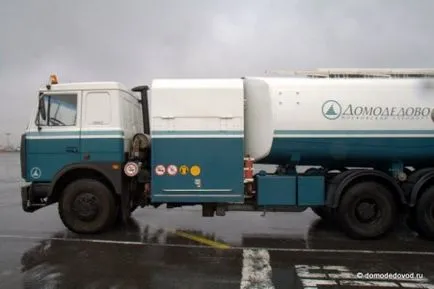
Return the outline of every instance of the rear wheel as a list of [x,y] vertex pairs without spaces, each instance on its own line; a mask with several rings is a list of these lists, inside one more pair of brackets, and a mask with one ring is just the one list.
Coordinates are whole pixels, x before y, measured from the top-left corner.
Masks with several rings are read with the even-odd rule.
[[61,219],[65,226],[70,230],[76,233],[82,234],[91,233],[97,233],[102,231],[113,225],[115,221],[117,213],[117,207],[115,199],[110,189],[105,185],[97,180],[89,179],[82,179],[70,183],[64,190],[59,201],[58,208]]
[[415,223],[414,230],[418,232],[422,237],[429,239],[434,239],[434,186],[432,186],[425,190],[424,190],[416,205],[412,213],[413,219],[414,217]]
[[323,207],[311,207],[312,211],[318,216],[325,221],[328,221],[326,222],[333,220],[334,216],[334,211],[332,208],[321,206]]
[[403,216],[403,220],[404,226],[406,226],[409,230],[413,231],[418,232],[419,229],[418,228],[417,224],[416,217],[413,211],[410,211],[409,213]]
[[375,182],[363,182],[351,186],[343,195],[338,208],[338,217],[340,224],[347,235],[354,239],[371,239],[378,238],[386,234],[393,228],[397,218],[397,205],[390,191],[385,187]]

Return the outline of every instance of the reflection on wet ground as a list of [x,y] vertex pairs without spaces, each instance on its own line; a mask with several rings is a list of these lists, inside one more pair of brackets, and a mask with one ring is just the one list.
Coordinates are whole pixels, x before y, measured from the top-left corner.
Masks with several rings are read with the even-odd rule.
[[167,245],[203,247],[217,247],[221,244],[234,248],[241,247],[259,247],[271,250],[275,249],[305,251],[325,251],[329,250],[350,251],[373,251],[392,252],[396,251],[403,252],[423,252],[429,253],[433,248],[433,242],[421,239],[407,228],[403,226],[383,239],[367,241],[360,241],[348,239],[337,227],[318,219],[314,220],[303,235],[292,235],[290,231],[286,234],[252,233],[245,234],[240,230],[241,242],[229,243],[223,235],[218,236],[218,232],[212,233],[203,232],[199,230],[179,227],[175,230],[146,224],[141,225],[136,219],[132,218],[126,226],[118,227],[108,232],[102,234],[81,236],[66,230],[53,234],[50,239],[101,243],[113,243],[137,245],[143,244],[150,245]]
[[[268,235],[253,235],[243,236],[242,246],[233,246],[229,250],[216,249],[178,235],[177,232],[140,224],[137,220],[132,219],[126,227],[120,227],[103,235],[80,237],[73,233],[63,230],[37,242],[26,239],[15,239],[11,236],[0,239],[3,249],[25,243],[33,244],[22,254],[20,271],[11,275],[23,275],[19,283],[13,282],[14,278],[10,279],[0,277],[0,285],[9,285],[4,288],[185,288],[317,288],[311,284],[330,286],[342,286],[381,287],[434,288],[430,281],[434,279],[434,252],[427,251],[433,246],[426,241],[414,239],[408,241],[401,239],[402,234],[394,234],[386,240],[363,242],[352,241],[345,238],[334,228],[320,221],[314,222],[307,235],[307,239]],[[357,272],[368,273],[413,273],[422,275],[402,280],[370,280],[357,277]],[[206,235],[198,231],[185,231],[186,233],[220,241],[211,235]],[[393,243],[402,248],[414,252],[393,251]],[[377,253],[365,250],[381,250],[386,252]],[[317,251],[309,251],[309,249],[321,249]],[[421,253],[422,248],[428,252]],[[263,287],[255,287],[256,283]]]
[[[196,250],[172,247],[128,246],[116,244],[107,244],[67,242],[56,240],[47,240],[25,253],[22,258],[24,277],[24,288],[40,288],[44,286],[58,284],[62,288],[238,288],[240,281],[239,275],[241,273],[233,268],[240,268],[238,256],[228,251],[209,250],[205,249]],[[37,281],[41,287],[33,287]]]
[[[312,282],[330,286],[340,284],[352,287],[356,285],[364,287],[383,287],[389,283],[392,287],[400,286],[406,288],[434,288],[429,282],[434,279],[434,265],[432,256],[424,256],[418,253],[402,256],[398,250],[395,254],[364,254],[339,252],[339,247],[333,247],[338,251],[333,253],[278,250],[275,246],[273,250],[265,237],[246,237],[246,242],[256,246],[263,242],[269,250],[262,249],[252,250],[244,247],[224,250],[200,246],[172,233],[165,234],[161,231],[152,231],[147,227],[141,228],[138,222],[132,221],[127,229],[111,232],[111,237],[118,233],[118,238],[101,237],[99,242],[96,238],[88,238],[97,242],[83,240],[71,233],[61,232],[54,234],[52,238],[40,241],[21,256],[22,287],[7,287],[11,288],[241,288],[307,288]],[[357,272],[370,273],[416,273],[421,275],[408,280],[386,280],[367,281],[357,277]],[[284,247],[296,249],[303,241],[299,240],[294,243],[283,237],[280,241],[296,246]],[[249,258],[253,259],[252,264],[264,263],[261,268],[249,267]],[[270,287],[255,287],[254,284],[268,284]],[[245,287],[240,286],[245,278],[249,286]],[[424,263],[420,262],[420,257],[424,257]],[[12,242],[27,242],[16,240]],[[189,232],[196,234],[201,232]]]

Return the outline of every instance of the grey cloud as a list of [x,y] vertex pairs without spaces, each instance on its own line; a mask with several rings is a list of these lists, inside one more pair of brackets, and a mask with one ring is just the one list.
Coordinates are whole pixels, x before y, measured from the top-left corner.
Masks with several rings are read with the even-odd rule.
[[401,0],[351,0],[321,1],[309,0],[205,1],[201,0],[109,1],[98,0],[80,1],[22,0],[3,3],[0,10],[0,85],[4,102],[0,107],[0,133],[10,131],[17,135],[23,130],[34,105],[37,89],[47,80],[50,73],[56,72],[62,82],[70,81],[117,80],[129,86],[150,82],[153,77],[235,77],[260,74],[269,69],[290,69],[322,67],[425,67],[434,66],[434,43],[432,36],[434,2],[430,0],[405,1]]

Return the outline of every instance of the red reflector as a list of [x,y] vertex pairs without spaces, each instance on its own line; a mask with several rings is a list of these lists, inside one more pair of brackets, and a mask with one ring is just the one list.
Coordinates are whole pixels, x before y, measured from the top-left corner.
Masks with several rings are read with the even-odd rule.
[[244,160],[244,177],[245,181],[252,181],[253,179],[254,167],[253,169],[254,159],[249,157],[245,157]]

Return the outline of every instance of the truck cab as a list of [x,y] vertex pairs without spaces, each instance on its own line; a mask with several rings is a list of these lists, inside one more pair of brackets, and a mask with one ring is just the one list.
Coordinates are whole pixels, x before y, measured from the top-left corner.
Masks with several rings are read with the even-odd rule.
[[31,116],[27,127],[21,138],[21,167],[22,177],[28,184],[22,188],[23,210],[31,212],[58,201],[61,192],[79,173],[81,178],[87,174],[105,181],[118,195],[122,190],[122,176],[119,172],[125,162],[130,143],[130,139],[136,134],[143,131],[143,123],[141,107],[139,100],[133,93],[117,82],[94,82],[59,84],[56,76],[52,75],[49,84],[40,88],[35,105],[37,108]]

